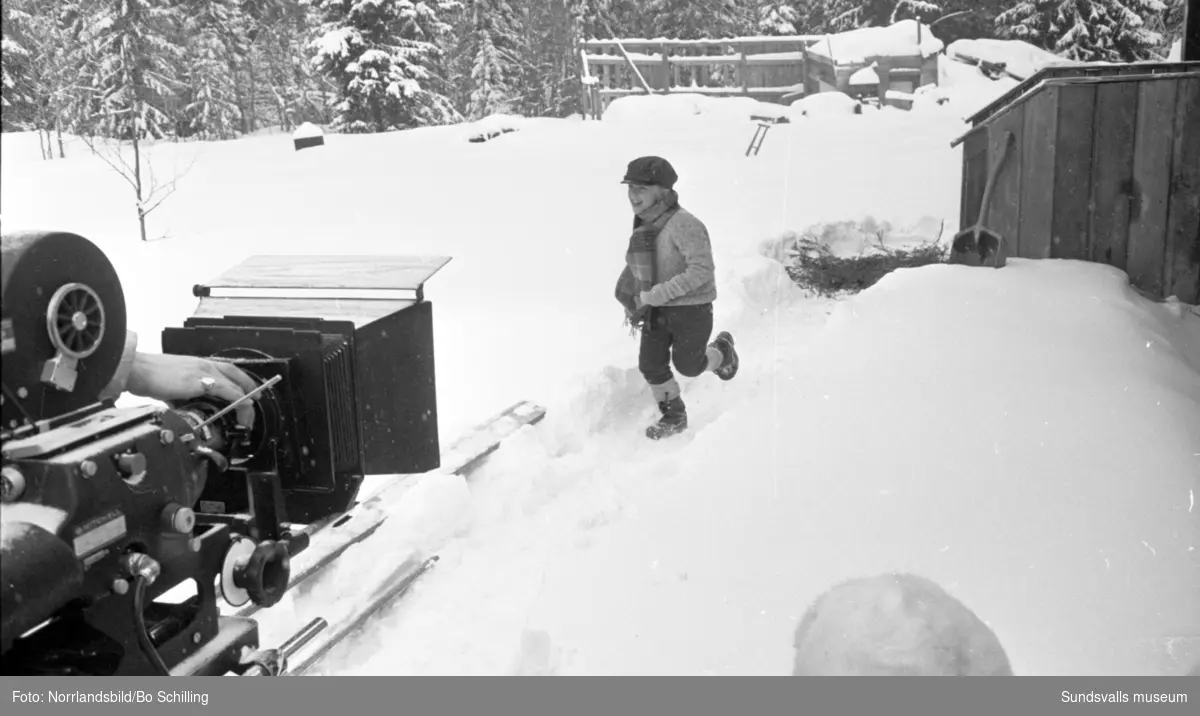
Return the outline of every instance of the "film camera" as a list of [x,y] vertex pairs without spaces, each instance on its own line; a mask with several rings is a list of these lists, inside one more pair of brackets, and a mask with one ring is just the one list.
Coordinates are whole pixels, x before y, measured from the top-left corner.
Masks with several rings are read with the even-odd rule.
[[[100,249],[81,236],[65,232],[38,232],[3,236],[3,399],[0,564],[0,670],[9,675],[277,674],[286,671],[286,649],[261,649],[255,620],[221,615],[218,597],[233,606],[271,607],[289,589],[291,559],[305,548],[313,531],[353,506],[365,474],[421,473],[439,467],[431,309],[421,285],[450,259],[399,257],[255,257],[211,284],[193,287],[200,306],[180,327],[167,327],[162,334],[163,352],[231,361],[255,379],[253,429],[237,425],[233,405],[205,397],[175,405],[120,408],[99,398],[118,370],[126,336],[125,297],[114,267]],[[190,581],[194,595],[174,602],[161,597]],[[367,297],[340,296],[349,276]]]

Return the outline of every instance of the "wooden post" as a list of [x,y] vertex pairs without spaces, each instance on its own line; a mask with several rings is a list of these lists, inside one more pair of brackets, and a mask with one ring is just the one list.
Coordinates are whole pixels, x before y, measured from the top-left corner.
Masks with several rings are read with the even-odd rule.
[[748,67],[745,46],[742,45],[740,54],[739,71],[742,87],[743,95],[748,96]]
[[661,68],[662,76],[661,89],[664,94],[669,94],[671,86],[671,63],[669,58],[667,45],[665,43],[660,46],[661,58]]

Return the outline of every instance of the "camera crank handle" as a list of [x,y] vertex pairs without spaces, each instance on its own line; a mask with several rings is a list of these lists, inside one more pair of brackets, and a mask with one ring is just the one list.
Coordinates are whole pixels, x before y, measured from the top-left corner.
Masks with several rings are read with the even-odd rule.
[[274,385],[282,380],[282,376],[277,375],[262,384],[218,411],[209,418],[195,427],[194,430],[201,430],[235,409],[241,404],[247,400],[251,400],[257,395],[269,387]]
[[216,468],[219,473],[223,473],[229,468],[229,461],[224,455],[206,446],[201,445],[192,449],[194,453],[206,459]]

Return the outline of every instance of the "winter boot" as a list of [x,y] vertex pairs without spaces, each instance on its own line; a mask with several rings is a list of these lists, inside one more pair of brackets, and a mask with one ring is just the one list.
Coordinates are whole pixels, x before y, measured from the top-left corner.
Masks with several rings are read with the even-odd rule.
[[646,435],[649,439],[656,440],[683,432],[687,427],[687,419],[685,406],[680,396],[675,397],[658,403],[662,416],[657,422],[646,429]]
[[734,339],[728,331],[721,331],[709,346],[717,349],[721,353],[723,360],[720,366],[714,370],[715,374],[723,380],[727,381],[732,379],[737,374],[739,366],[739,358],[734,345]]

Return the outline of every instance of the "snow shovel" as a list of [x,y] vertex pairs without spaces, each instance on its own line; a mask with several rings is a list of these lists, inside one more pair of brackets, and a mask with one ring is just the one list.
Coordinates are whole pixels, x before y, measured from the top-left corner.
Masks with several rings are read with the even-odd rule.
[[985,227],[991,202],[991,195],[1000,171],[1010,151],[1016,144],[1015,134],[1006,131],[1005,141],[998,155],[992,164],[986,183],[977,221],[973,226],[959,232],[954,238],[949,263],[977,266],[989,264],[997,268],[1002,267],[1005,263],[1001,250],[1004,245],[1003,237]]

